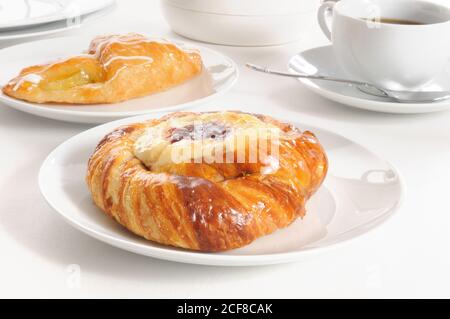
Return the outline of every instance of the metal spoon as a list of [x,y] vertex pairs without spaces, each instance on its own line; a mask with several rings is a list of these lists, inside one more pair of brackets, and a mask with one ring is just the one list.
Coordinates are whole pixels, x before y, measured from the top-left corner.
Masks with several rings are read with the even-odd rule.
[[400,91],[384,89],[369,83],[365,82],[351,80],[332,77],[331,76],[315,75],[309,75],[303,74],[282,72],[259,66],[251,63],[247,63],[246,66],[253,70],[269,74],[289,77],[338,82],[353,85],[363,92],[370,95],[392,99],[401,103],[426,103],[442,101],[450,98],[450,91],[428,91],[424,92],[414,91]]

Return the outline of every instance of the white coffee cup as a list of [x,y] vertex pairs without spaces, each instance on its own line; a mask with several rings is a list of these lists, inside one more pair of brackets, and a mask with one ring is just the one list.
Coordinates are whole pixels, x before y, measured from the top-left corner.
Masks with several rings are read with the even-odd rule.
[[[447,67],[450,61],[450,8],[432,2],[415,0],[342,0],[324,2],[320,8],[318,14],[319,23],[324,33],[333,42],[333,50],[337,60],[348,73],[355,77],[389,89],[408,90],[418,89],[429,82]],[[392,19],[417,22],[422,24],[415,25],[395,23],[384,23],[382,19]]]

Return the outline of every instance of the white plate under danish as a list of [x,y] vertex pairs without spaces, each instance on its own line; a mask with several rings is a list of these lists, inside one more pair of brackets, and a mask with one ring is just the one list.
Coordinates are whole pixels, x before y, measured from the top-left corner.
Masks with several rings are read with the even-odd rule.
[[[436,112],[450,109],[450,100],[440,102],[428,103],[400,103],[391,101],[387,99],[366,94],[351,85],[327,81],[303,79],[299,79],[308,89],[326,98],[336,102],[356,108],[379,112],[407,114]],[[307,74],[311,75],[318,74],[338,77],[338,78],[358,80],[347,74],[339,65],[333,53],[332,45],[307,50],[300,53],[291,58],[289,62],[289,69],[293,72]],[[450,91],[450,60],[447,68],[421,90],[425,91]]]
[[[181,85],[163,92],[136,99],[129,100],[121,103],[111,104],[86,105],[40,104],[32,103],[12,98],[0,92],[0,102],[18,110],[42,117],[70,122],[98,124],[127,117],[140,115],[148,113],[178,110],[194,106],[211,100],[228,91],[237,81],[239,74],[238,68],[232,59],[216,51],[195,45],[182,43],[178,41],[172,41],[182,47],[199,50],[204,64],[204,72],[199,76]],[[87,49],[93,37],[65,37],[26,43],[0,50],[0,85],[4,85],[13,78],[18,75],[21,69],[28,66],[56,60],[80,54]]]
[[88,160],[94,149],[102,137],[120,125],[142,121],[163,115],[159,114],[130,118],[105,124],[84,132],[68,140],[52,152],[42,165],[39,178],[41,192],[51,206],[70,224],[87,234],[104,242],[128,251],[160,259],[186,263],[210,265],[235,266],[263,265],[305,260],[378,227],[394,213],[400,204],[404,193],[404,187],[398,171],[390,164],[364,147],[346,138],[326,130],[298,123],[291,118],[291,122],[302,129],[309,129],[316,133],[324,146],[329,157],[330,171],[325,183],[309,202],[307,214],[303,220],[298,220],[288,227],[262,238],[243,248],[222,253],[203,253],[179,249],[147,241],[133,234],[108,217],[94,205],[84,179]]
[[6,0],[0,0],[0,31],[29,27],[74,18],[83,15],[89,14],[107,7],[113,4],[115,0],[97,0],[95,1],[89,0]]

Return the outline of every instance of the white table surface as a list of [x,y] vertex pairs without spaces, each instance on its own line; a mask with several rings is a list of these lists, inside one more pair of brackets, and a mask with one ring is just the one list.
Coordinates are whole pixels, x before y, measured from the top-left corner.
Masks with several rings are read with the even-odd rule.
[[[398,213],[383,226],[367,235],[308,262],[262,267],[228,268],[187,265],[156,260],[126,252],[97,241],[72,228],[47,206],[38,189],[37,176],[41,163],[49,152],[66,139],[88,128],[84,125],[71,124],[38,118],[0,105],[0,297],[78,297],[213,298],[299,298],[322,297],[450,297],[450,188],[450,112],[422,115],[392,115],[355,110],[329,101],[310,93],[294,80],[264,76],[244,69],[242,65],[248,61],[284,68],[290,56],[304,49],[327,43],[318,30],[312,30],[308,40],[284,46],[260,48],[241,48],[210,46],[231,56],[241,67],[241,78],[232,92],[212,104],[197,109],[217,108],[250,110],[277,116],[288,112],[301,121],[332,130],[366,145],[390,161],[400,169],[407,185],[407,198]],[[156,0],[119,0],[119,7],[113,14],[96,23],[69,33],[96,35],[105,33],[139,31],[177,39],[163,19]],[[79,265],[81,272],[79,277],[73,276],[71,265]]]

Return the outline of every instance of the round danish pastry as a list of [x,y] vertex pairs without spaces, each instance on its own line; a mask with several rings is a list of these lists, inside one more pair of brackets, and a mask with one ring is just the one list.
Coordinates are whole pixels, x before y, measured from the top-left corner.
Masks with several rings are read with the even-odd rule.
[[298,218],[305,216],[305,203],[322,184],[327,172],[328,164],[325,152],[313,132],[305,132],[267,116],[233,112],[213,112],[209,113],[173,113],[160,119],[120,127],[103,138],[88,163],[87,183],[96,205],[103,211],[132,232],[149,240],[172,246],[201,251],[222,251],[241,247],[280,228],[286,227]]

